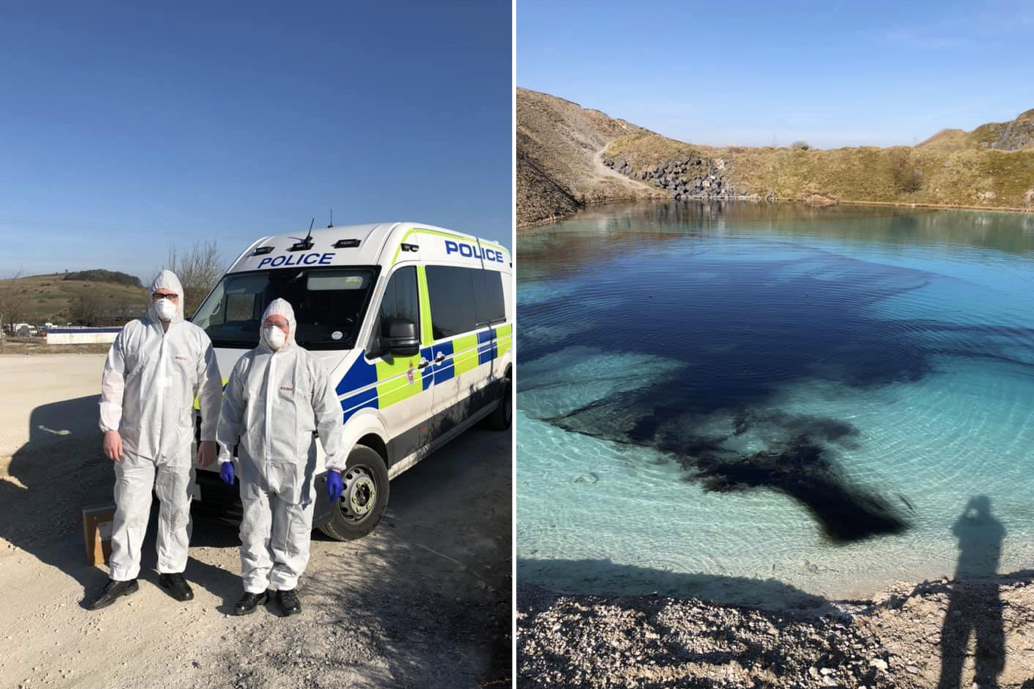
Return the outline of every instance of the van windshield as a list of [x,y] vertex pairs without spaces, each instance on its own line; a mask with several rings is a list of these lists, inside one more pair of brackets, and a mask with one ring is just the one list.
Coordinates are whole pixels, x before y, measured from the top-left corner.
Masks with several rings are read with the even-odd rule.
[[297,320],[296,341],[303,347],[314,350],[348,349],[353,347],[365,314],[378,270],[372,267],[350,268],[295,268],[226,274],[191,320],[195,324],[204,329],[216,347],[254,347],[258,345],[262,314],[270,302],[282,297],[292,305]]

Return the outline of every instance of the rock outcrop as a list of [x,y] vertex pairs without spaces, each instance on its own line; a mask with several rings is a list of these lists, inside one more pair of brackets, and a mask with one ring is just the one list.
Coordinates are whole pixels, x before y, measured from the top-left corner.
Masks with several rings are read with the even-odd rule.
[[969,132],[958,129],[945,129],[919,144],[916,148],[930,148],[948,151],[968,149],[986,149],[1006,151],[1034,150],[1034,109],[1022,113],[1013,120],[1005,122],[996,122],[984,124]]
[[995,139],[989,143],[988,147],[996,150],[1013,151],[1034,147],[1034,111],[1028,111],[1014,121],[1003,123],[994,123],[987,125],[991,134],[995,135]]
[[659,164],[638,169],[626,159],[604,158],[604,164],[621,174],[636,180],[647,182],[665,191],[673,200],[694,199],[712,200],[745,198],[737,193],[735,186],[728,177],[729,165],[724,158],[709,159],[699,156],[684,155],[676,159],[671,159]]

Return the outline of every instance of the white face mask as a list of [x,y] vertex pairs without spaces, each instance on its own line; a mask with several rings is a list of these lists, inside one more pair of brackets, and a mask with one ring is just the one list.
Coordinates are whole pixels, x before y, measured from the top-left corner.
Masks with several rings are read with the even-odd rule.
[[262,334],[265,342],[269,347],[275,351],[280,349],[286,341],[286,335],[282,329],[276,326],[269,326],[264,329]]
[[175,315],[177,308],[175,303],[166,298],[162,298],[155,302],[156,309],[160,319],[164,321],[171,321]]

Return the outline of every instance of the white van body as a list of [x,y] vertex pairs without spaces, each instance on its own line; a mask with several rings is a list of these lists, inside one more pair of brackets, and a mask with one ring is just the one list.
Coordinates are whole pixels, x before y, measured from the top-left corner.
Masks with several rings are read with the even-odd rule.
[[[513,318],[514,302],[511,253],[499,244],[443,228],[411,222],[327,227],[300,235],[278,235],[258,239],[240,254],[192,318],[212,339],[224,384],[238,359],[257,344],[261,315],[271,300],[280,296],[293,304],[297,319],[296,340],[324,363],[337,390],[342,409],[346,456],[366,454],[366,473],[379,475],[380,467],[370,467],[371,448],[384,461],[384,484],[478,421],[490,416],[495,427],[508,427],[512,413]],[[322,528],[336,520],[324,531],[337,538],[359,537],[373,529],[385,505],[379,504],[372,523],[357,529],[345,524],[320,488],[314,524]],[[420,351],[408,356],[383,350],[384,320],[415,321]],[[217,466],[197,471],[199,487],[194,496],[203,503],[218,490]],[[317,456],[317,484],[321,488],[325,471],[323,449],[314,441],[312,450]],[[375,491],[386,501],[388,490],[370,476],[367,494]],[[341,508],[349,516],[350,486],[347,480]]]

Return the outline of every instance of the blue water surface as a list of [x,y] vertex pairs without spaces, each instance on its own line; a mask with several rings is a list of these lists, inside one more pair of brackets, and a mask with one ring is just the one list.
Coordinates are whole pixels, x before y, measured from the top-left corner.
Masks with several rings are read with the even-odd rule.
[[518,338],[517,545],[519,581],[563,590],[592,593],[693,595],[756,604],[864,596],[896,580],[917,581],[956,573],[960,527],[1003,542],[988,545],[984,574],[1034,568],[1034,215],[848,207],[816,209],[790,204],[670,204],[604,207],[518,237]]

